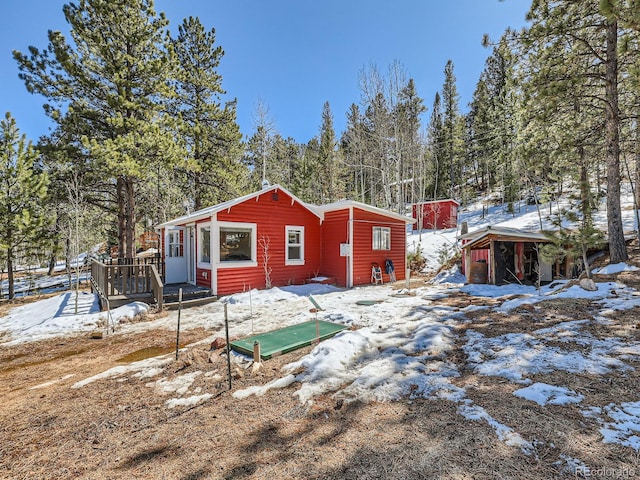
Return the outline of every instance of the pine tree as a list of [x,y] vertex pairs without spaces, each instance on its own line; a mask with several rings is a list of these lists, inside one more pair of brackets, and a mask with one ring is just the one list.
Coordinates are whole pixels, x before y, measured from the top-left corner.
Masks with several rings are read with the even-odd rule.
[[[66,267],[71,282],[72,261],[78,256],[108,238],[110,222],[104,222],[105,211],[112,213],[109,208],[113,205],[106,200],[109,188],[103,184],[103,180],[92,172],[83,150],[64,140],[66,134],[59,127],[49,136],[41,138],[37,148],[41,154],[43,169],[47,172],[49,180],[46,203],[50,218],[47,235],[51,242],[49,260],[49,274],[52,274],[57,260],[63,256],[66,260]],[[114,240],[118,235],[113,235]],[[74,229],[76,234],[72,235]]]
[[[625,261],[628,257],[625,244],[620,205],[620,110],[618,89],[620,80],[617,45],[618,37],[618,26],[615,20],[604,17],[599,11],[596,2],[587,2],[538,0],[534,2],[528,16],[533,25],[522,34],[524,46],[529,53],[531,68],[523,74],[531,76],[530,96],[543,106],[542,114],[554,121],[557,128],[552,132],[567,159],[567,146],[573,145],[574,155],[580,156],[589,153],[584,127],[595,125],[595,120],[584,123],[574,129],[569,129],[561,122],[574,114],[576,108],[580,108],[580,116],[599,117],[605,133],[602,149],[606,158],[608,235],[611,263]],[[549,114],[553,109],[557,110],[555,115]]]
[[333,115],[328,101],[323,104],[322,117],[322,122],[319,137],[318,166],[318,170],[314,172],[320,187],[320,196],[318,200],[322,203],[328,203],[336,201],[342,196],[344,189],[341,184],[342,177],[337,157],[337,142],[333,124]]
[[[396,177],[398,196],[398,212],[402,212],[407,201],[412,203],[424,197],[423,167],[422,154],[422,148],[420,140],[421,114],[427,110],[423,103],[423,99],[418,96],[414,80],[410,78],[404,87],[399,91],[397,103],[394,108],[395,141],[397,154]],[[405,187],[409,181],[410,188]]]
[[181,118],[180,132],[185,141],[191,164],[188,173],[193,199],[194,209],[198,210],[204,207],[224,201],[241,193],[244,187],[242,183],[247,175],[240,161],[241,147],[241,135],[236,119],[236,104],[235,100],[221,104],[221,95],[226,93],[222,87],[222,78],[217,71],[224,52],[221,46],[215,46],[216,37],[214,28],[207,32],[198,18],[188,17],[178,28],[178,35],[172,42],[178,66],[177,96],[174,108]]
[[429,198],[436,200],[445,196],[450,189],[449,176],[446,175],[446,168],[447,162],[445,158],[446,152],[444,145],[444,131],[442,115],[442,107],[440,93],[436,92],[432,106],[430,120],[427,129],[427,138],[426,161],[430,167],[425,170],[430,174],[426,176],[432,179],[432,183],[428,187]]
[[463,123],[459,108],[459,95],[457,91],[456,80],[453,62],[449,60],[444,69],[445,79],[442,89],[442,105],[443,137],[444,159],[447,163],[449,177],[448,181],[450,190],[449,195],[453,197],[457,188],[462,182],[462,153],[463,131]]
[[26,136],[20,134],[15,121],[9,112],[0,123],[0,248],[6,257],[8,274],[8,299],[14,298],[14,263],[20,253],[33,249],[33,243],[42,238],[43,228],[48,217],[42,205],[47,192],[48,177],[37,165],[39,155],[31,143],[26,141]]
[[180,165],[185,155],[177,143],[166,100],[174,94],[170,81],[174,73],[174,65],[167,51],[166,33],[167,21],[164,14],[157,15],[150,0],[82,0],[64,6],[63,11],[70,28],[72,44],[58,31],[49,31],[49,47],[42,51],[30,46],[29,55],[13,52],[28,90],[42,95],[52,103],[45,105],[45,111],[71,135],[83,135],[82,144],[92,169],[102,175],[112,187],[117,206],[119,254],[122,258],[135,256],[135,235],[138,213],[136,191],[154,165]]
[[340,141],[340,152],[344,159],[346,167],[350,173],[350,181],[346,183],[348,188],[354,197],[365,203],[369,201],[368,179],[371,173],[366,164],[366,140],[364,137],[364,128],[362,116],[357,105],[355,103],[351,105],[347,114],[347,124]]

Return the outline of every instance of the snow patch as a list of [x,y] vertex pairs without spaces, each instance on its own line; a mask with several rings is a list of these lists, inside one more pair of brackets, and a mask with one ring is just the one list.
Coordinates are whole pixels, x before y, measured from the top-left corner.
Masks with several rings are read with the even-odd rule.
[[515,396],[532,401],[542,406],[549,404],[554,405],[565,405],[571,403],[580,403],[584,398],[584,396],[564,387],[560,387],[537,382],[525,388],[520,389],[513,392]]
[[506,445],[520,448],[523,453],[527,455],[531,455],[535,453],[535,449],[533,444],[525,439],[511,428],[499,422],[489,415],[484,408],[476,405],[472,405],[470,400],[466,400],[465,404],[459,406],[457,410],[460,415],[469,420],[484,420],[493,428],[497,435],[499,440],[503,441]]
[[174,398],[166,401],[166,406],[169,408],[174,408],[178,406],[192,406],[210,399],[214,395],[206,393],[208,394],[196,395],[185,398]]

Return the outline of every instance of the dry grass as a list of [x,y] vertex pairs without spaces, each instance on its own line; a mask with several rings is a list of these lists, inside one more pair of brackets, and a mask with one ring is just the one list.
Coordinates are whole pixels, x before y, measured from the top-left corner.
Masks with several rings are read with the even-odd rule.
[[[192,386],[215,396],[197,406],[167,408],[167,398],[146,385],[150,380],[126,376],[102,380],[78,389],[69,388],[75,382],[120,364],[120,358],[150,347],[172,347],[175,333],[163,330],[91,340],[85,336],[0,348],[0,478],[171,479],[246,479],[253,478],[322,479],[410,479],[429,478],[458,479],[511,478],[516,479],[581,478],[555,465],[562,453],[580,459],[592,468],[607,468],[611,471],[640,473],[639,455],[629,448],[603,443],[598,424],[582,415],[579,405],[541,406],[513,395],[518,386],[500,378],[478,376],[468,367],[462,346],[464,329],[472,328],[489,337],[512,332],[528,332],[572,319],[591,319],[597,309],[587,301],[550,300],[518,309],[508,315],[479,311],[468,314],[471,321],[459,328],[460,340],[452,357],[462,373],[455,383],[466,388],[468,399],[536,445],[535,455],[528,456],[499,440],[487,422],[467,420],[457,413],[457,403],[441,400],[404,400],[388,403],[341,403],[329,394],[316,399],[312,405],[301,405],[292,394],[297,385],[237,401],[227,389],[225,357],[197,346],[164,368],[164,376],[171,377],[194,371],[211,372],[210,376],[199,375]],[[583,405],[604,406],[612,402],[637,401],[640,374],[636,371],[616,372],[605,377],[557,371],[533,376],[533,381],[565,386],[585,396]],[[616,313],[613,325],[591,323],[587,328],[596,338],[619,337],[640,341],[638,310]],[[264,362],[265,369],[253,377],[249,373],[233,380],[233,391],[280,377],[280,367],[311,351],[311,346]],[[180,334],[185,343],[209,337],[211,331],[195,330]],[[442,301],[457,308],[479,300],[460,295]],[[47,387],[31,388],[50,380],[59,380]],[[496,301],[485,299],[487,306]]]

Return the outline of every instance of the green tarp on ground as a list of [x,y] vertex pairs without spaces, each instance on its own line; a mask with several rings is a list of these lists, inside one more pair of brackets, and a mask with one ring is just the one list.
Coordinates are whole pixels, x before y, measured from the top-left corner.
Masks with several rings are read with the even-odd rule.
[[248,355],[253,356],[254,343],[257,341],[260,343],[262,359],[268,359],[274,356],[292,351],[303,347],[309,345],[318,340],[318,329],[319,331],[319,339],[323,340],[332,336],[349,327],[346,326],[324,321],[311,320],[306,322],[238,340],[230,343],[232,350]]

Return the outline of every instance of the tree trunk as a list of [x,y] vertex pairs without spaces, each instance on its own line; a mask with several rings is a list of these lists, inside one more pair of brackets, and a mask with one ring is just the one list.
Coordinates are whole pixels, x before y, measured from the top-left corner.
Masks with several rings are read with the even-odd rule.
[[116,186],[117,196],[117,212],[118,234],[118,258],[126,258],[126,253],[125,249],[126,241],[125,237],[126,225],[126,221],[125,204],[126,200],[125,191],[125,181],[123,177],[118,177]]
[[54,274],[56,262],[56,255],[52,253],[52,254],[49,259],[48,266],[48,271],[47,275],[49,276],[51,276]]
[[68,285],[68,287],[71,291],[72,287],[72,271],[71,260],[72,262],[71,255],[71,241],[69,237],[65,238],[65,263]]
[[134,258],[136,253],[135,248],[136,205],[135,194],[135,180],[131,178],[126,178],[126,228],[125,236],[126,250],[126,258]]
[[620,185],[621,181],[620,170],[619,117],[617,80],[618,82],[617,35],[617,21],[608,21],[606,29],[607,39],[605,87],[606,87],[606,147],[607,169],[607,208],[610,262],[613,264],[628,261],[628,256],[622,223],[620,199]]
[[7,259],[8,281],[8,299],[11,300],[15,297],[14,283],[13,260],[13,249],[8,247],[7,252]]
[[577,148],[580,161],[580,194],[582,219],[583,225],[590,227],[592,223],[591,218],[591,194],[588,177],[588,174],[585,157],[585,150],[583,145],[579,145]]
[[636,206],[640,205],[640,119],[636,119],[635,140],[635,190]]

